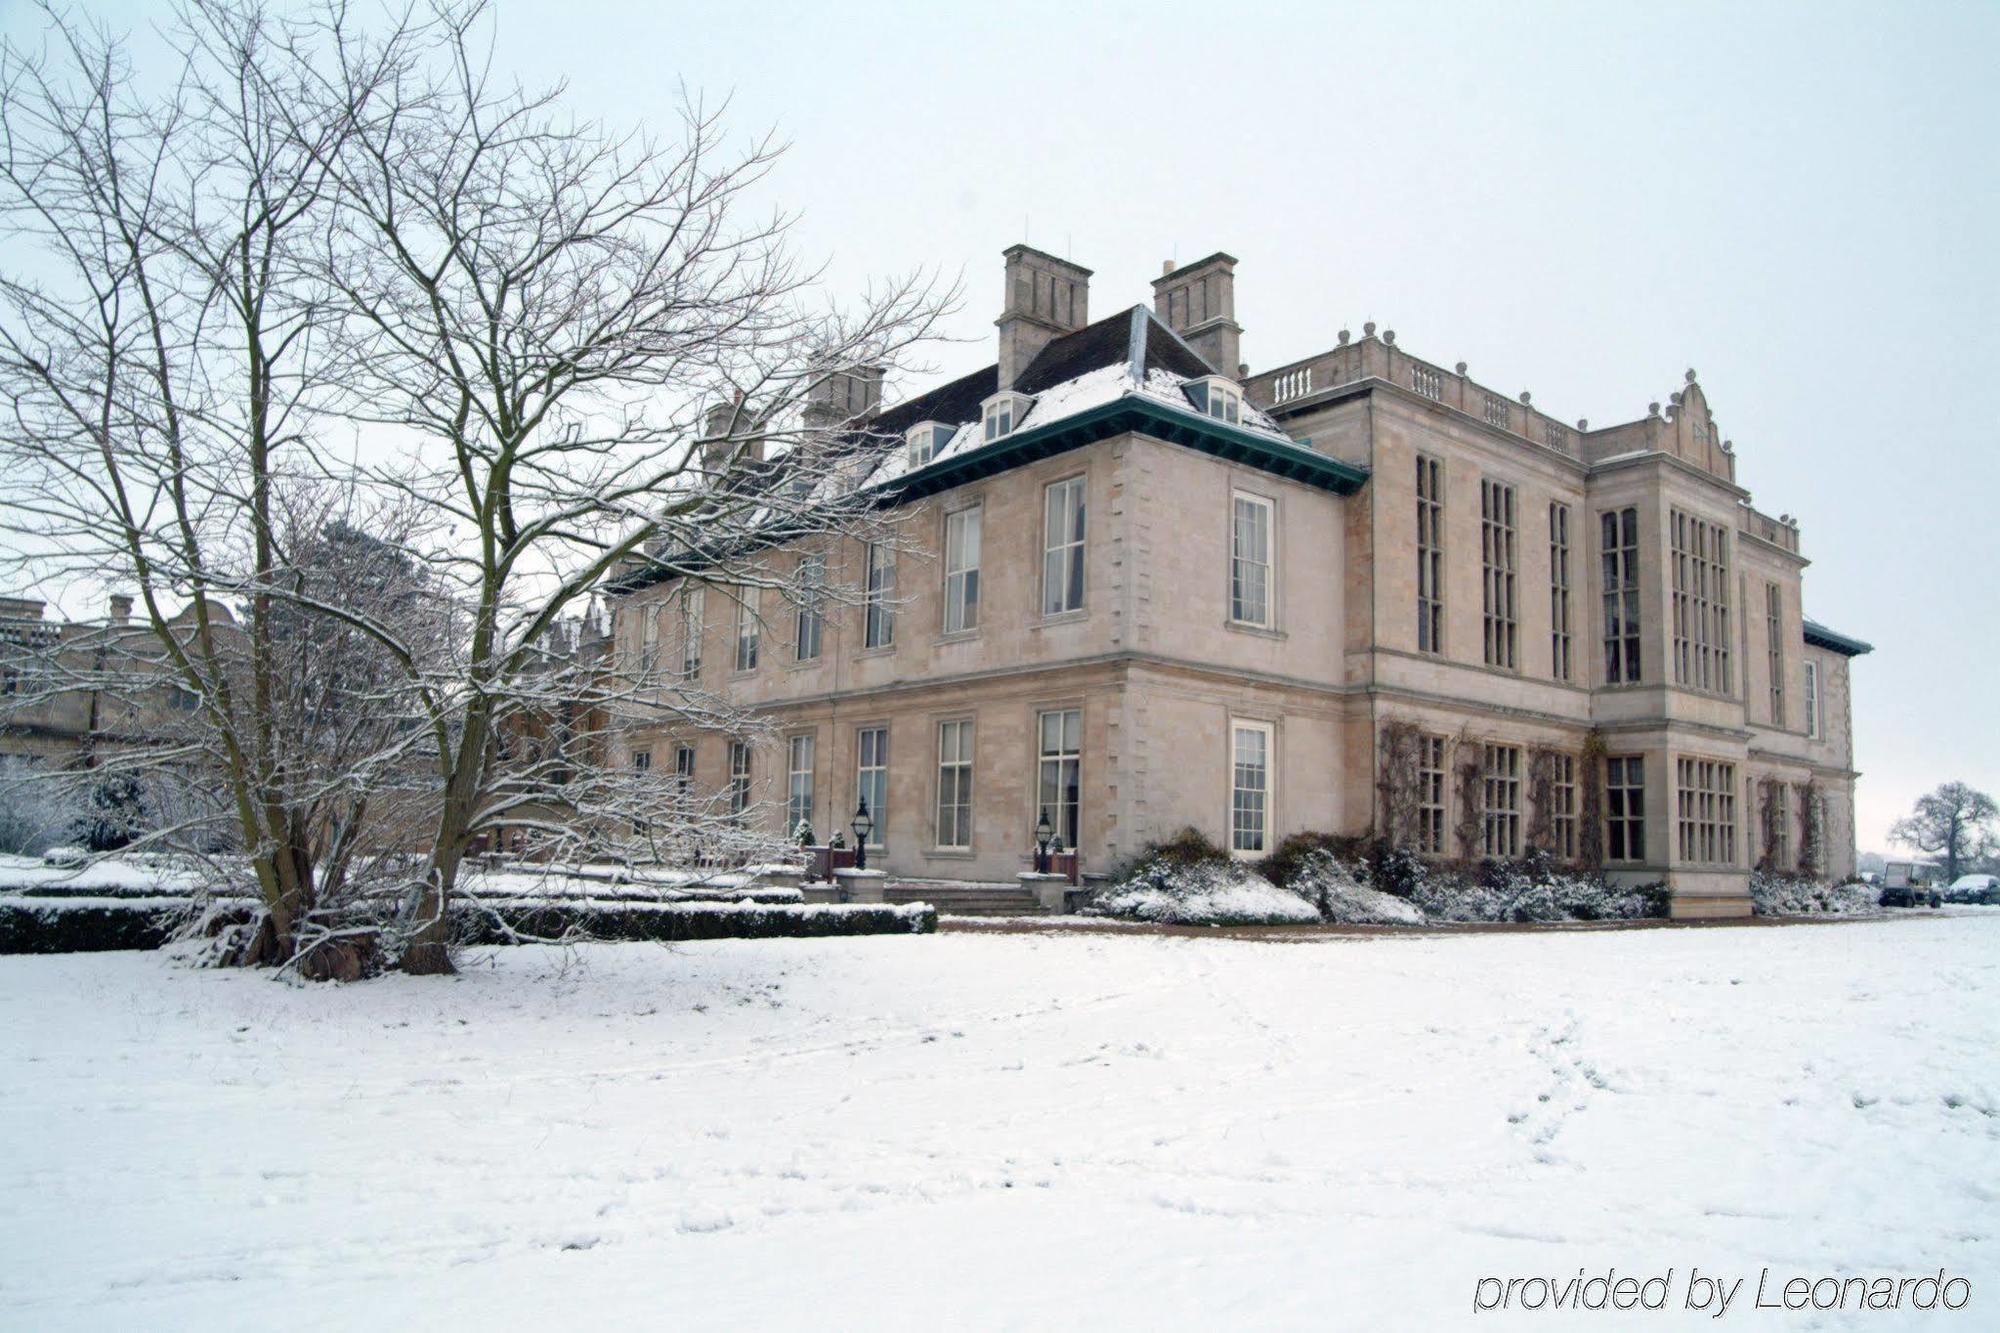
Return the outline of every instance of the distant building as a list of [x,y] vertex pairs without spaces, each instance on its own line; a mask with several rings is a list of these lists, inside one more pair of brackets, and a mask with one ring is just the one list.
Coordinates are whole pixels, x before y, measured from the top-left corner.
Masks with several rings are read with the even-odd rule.
[[1596,853],[1620,881],[1669,883],[1677,915],[1745,914],[1750,869],[1854,868],[1849,664],[1869,646],[1805,619],[1800,526],[1754,509],[1695,374],[1638,420],[1593,430],[1407,352],[1372,324],[1323,352],[1253,375],[1240,364],[1232,256],[1168,267],[1145,305],[1090,322],[1088,269],[1021,245],[1007,251],[996,364],[884,410],[878,379],[858,375],[833,385],[822,408],[905,444],[871,479],[920,555],[806,541],[788,556],[871,593],[866,607],[764,606],[736,615],[733,594],[635,580],[613,602],[616,671],[701,688],[765,711],[778,736],[768,747],[633,724],[611,760],[659,765],[767,811],[773,828],[840,829],[864,798],[877,824],[875,861],[904,876],[1004,881],[1025,865],[1040,816],[1100,872],[1189,824],[1245,858],[1265,855],[1291,832],[1390,833],[1431,857],[1516,857],[1534,844],[1567,861]]

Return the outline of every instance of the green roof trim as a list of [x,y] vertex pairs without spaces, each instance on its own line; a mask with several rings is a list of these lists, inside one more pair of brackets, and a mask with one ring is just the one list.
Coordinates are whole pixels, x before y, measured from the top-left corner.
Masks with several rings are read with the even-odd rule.
[[1174,408],[1135,393],[1036,428],[1026,429],[931,464],[880,485],[886,502],[894,503],[929,495],[1121,434],[1140,433],[1338,494],[1353,494],[1367,481],[1368,471],[1293,443]]
[[[1140,433],[1337,494],[1353,494],[1368,480],[1368,471],[1301,446],[1133,394],[940,460],[872,487],[880,506],[890,506],[931,495],[1122,434]],[[606,581],[605,591],[613,596],[630,593],[686,572],[714,565],[736,551],[773,546],[808,534],[795,529],[771,529],[731,550],[685,551],[675,558],[676,571],[642,566]]]
[[1864,655],[1873,651],[1871,644],[1839,633],[1809,619],[1803,621],[1803,635],[1807,644],[1827,649],[1849,657]]

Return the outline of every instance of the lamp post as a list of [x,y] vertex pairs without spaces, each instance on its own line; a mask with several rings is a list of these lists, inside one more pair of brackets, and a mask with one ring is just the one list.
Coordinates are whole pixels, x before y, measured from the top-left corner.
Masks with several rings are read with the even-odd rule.
[[854,870],[866,870],[866,849],[869,838],[875,827],[874,821],[869,812],[865,796],[860,799],[858,807],[850,825],[855,837],[855,857]]
[[1035,827],[1036,849],[1036,873],[1041,874],[1050,874],[1049,849],[1054,836],[1054,830],[1047,810],[1044,806]]

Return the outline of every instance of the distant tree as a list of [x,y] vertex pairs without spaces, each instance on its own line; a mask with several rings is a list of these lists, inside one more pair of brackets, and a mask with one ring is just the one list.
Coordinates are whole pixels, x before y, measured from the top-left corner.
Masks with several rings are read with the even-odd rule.
[[1969,863],[1993,855],[1996,841],[1993,825],[2000,812],[1992,797],[1961,782],[1949,782],[1917,800],[1911,815],[1897,821],[1890,829],[1890,840],[1942,859],[1947,883],[1956,880]]

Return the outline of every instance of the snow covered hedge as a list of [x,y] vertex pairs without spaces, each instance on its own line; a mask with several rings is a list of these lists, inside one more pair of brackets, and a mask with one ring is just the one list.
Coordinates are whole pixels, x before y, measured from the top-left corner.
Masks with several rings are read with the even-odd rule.
[[[457,942],[470,945],[501,945],[527,940],[572,939],[667,942],[727,938],[794,938],[880,934],[930,933],[936,930],[936,910],[928,905],[813,905],[742,902],[595,903],[522,900],[459,904],[452,912]],[[0,955],[160,949],[197,920],[194,900],[181,898],[140,899],[0,896]],[[247,901],[234,914],[243,921],[252,919]],[[367,917],[348,923],[367,931]]]
[[1753,871],[1751,879],[1751,894],[1754,914],[1763,916],[1858,915],[1876,912],[1881,907],[1879,890],[1861,881],[1832,885],[1804,877]]
[[190,900],[169,898],[51,897],[0,897],[0,954],[40,954],[126,950],[158,949],[192,919],[194,908]]
[[1366,885],[1367,867],[1343,860],[1329,849],[1314,849],[1302,855],[1287,882],[1288,887],[1314,904],[1324,921],[1348,924],[1423,925],[1426,919],[1423,911],[1408,900]]
[[1120,882],[1095,894],[1084,913],[1165,924],[1219,926],[1308,924],[1320,921],[1319,909],[1298,894],[1277,887],[1243,863],[1234,861],[1191,828],[1149,851],[1136,868]]
[[523,939],[589,938],[593,940],[671,942],[728,938],[790,938],[935,932],[937,910],[928,904],[772,904],[749,902],[615,903],[555,903],[526,901],[469,903],[454,913],[454,935],[459,943],[471,945],[511,944]]

